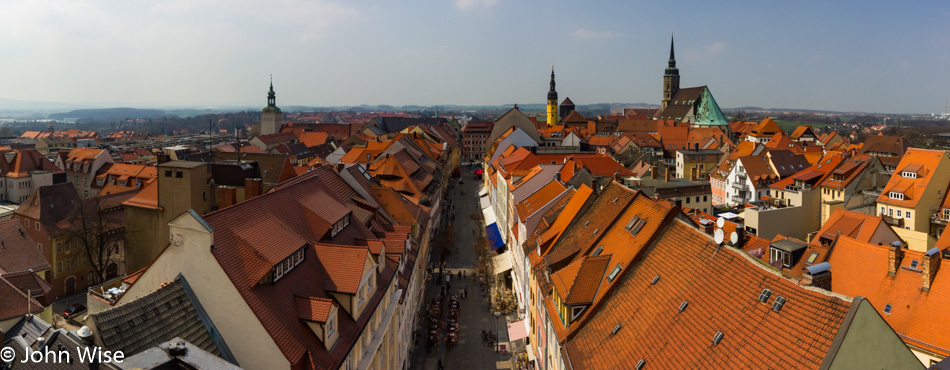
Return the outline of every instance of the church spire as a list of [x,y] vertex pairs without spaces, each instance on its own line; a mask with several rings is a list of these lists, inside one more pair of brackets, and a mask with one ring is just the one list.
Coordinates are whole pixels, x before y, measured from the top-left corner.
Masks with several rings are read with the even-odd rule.
[[550,85],[550,89],[548,93],[547,99],[550,100],[557,100],[557,93],[555,89],[555,80],[554,65],[552,64],[551,76]]
[[666,70],[666,75],[672,76],[674,75],[678,75],[678,69],[676,66],[675,56],[674,49],[674,39],[671,31],[671,37],[670,56],[668,62],[668,67]]
[[676,65],[674,50],[674,40],[671,30],[671,36],[670,55],[667,68],[665,69],[665,73],[663,77],[663,98],[661,101],[661,112],[667,108],[673,100],[673,98],[679,90],[680,80],[678,69]]
[[557,93],[555,89],[555,82],[554,65],[552,64],[550,87],[550,89],[547,95],[547,119],[546,123],[550,126],[550,125],[554,125],[557,121],[557,99],[558,101]]
[[270,88],[268,94],[268,106],[271,107],[276,106],[275,97],[275,92],[273,86],[273,81],[272,76],[271,74],[270,81]]

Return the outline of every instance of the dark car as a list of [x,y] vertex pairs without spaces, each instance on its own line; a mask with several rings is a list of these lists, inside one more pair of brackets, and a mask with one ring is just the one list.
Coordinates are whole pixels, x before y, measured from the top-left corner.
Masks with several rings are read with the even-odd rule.
[[67,318],[71,318],[76,315],[86,311],[86,307],[82,304],[80,303],[76,303],[64,310],[63,315]]

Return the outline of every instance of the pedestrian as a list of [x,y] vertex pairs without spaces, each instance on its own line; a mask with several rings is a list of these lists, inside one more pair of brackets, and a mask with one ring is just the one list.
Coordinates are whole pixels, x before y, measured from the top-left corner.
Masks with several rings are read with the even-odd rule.
[[449,283],[445,284],[447,285],[447,289],[450,293],[451,289],[451,284]]
[[462,272],[462,277],[463,279],[467,279],[467,273],[464,269]]
[[457,272],[457,276],[460,281],[462,277],[462,272],[461,270]]
[[463,288],[464,294],[467,298],[467,286]]

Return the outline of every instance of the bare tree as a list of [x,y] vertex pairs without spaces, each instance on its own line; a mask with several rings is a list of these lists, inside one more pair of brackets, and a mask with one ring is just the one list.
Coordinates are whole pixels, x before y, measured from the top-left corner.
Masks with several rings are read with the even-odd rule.
[[118,259],[126,242],[126,236],[124,212],[120,203],[129,197],[122,194],[113,194],[93,197],[81,200],[77,205],[69,219],[71,227],[68,235],[78,246],[87,259],[94,273],[92,284],[100,284],[106,280],[108,266],[120,263]]

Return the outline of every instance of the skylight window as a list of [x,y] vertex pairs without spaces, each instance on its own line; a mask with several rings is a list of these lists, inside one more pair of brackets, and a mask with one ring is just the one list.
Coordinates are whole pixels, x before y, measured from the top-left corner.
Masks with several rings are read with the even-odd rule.
[[812,252],[806,261],[806,265],[810,265],[814,263],[818,256],[818,252]]
[[603,245],[599,246],[591,253],[591,256],[598,256],[602,253],[603,249]]
[[620,264],[617,264],[614,268],[608,275],[608,281],[611,282],[615,279],[621,270],[622,268]]
[[760,302],[765,303],[767,302],[772,293],[772,291],[768,289],[764,289],[760,295],[758,299]]
[[883,313],[886,314],[891,314],[893,307],[891,304],[887,304],[884,306]]
[[777,297],[772,306],[772,310],[776,312],[779,312],[782,308],[786,302],[786,298],[782,297]]
[[919,265],[919,261],[915,259],[911,261],[910,268],[913,269],[917,269]]

